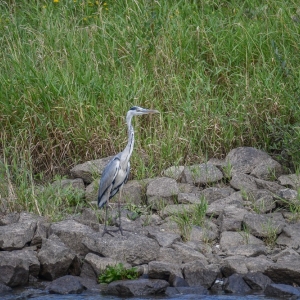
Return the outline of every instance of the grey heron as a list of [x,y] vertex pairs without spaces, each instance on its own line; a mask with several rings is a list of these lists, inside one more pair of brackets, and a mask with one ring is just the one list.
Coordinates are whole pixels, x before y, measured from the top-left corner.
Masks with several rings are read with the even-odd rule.
[[[129,176],[130,168],[130,158],[133,150],[134,144],[134,130],[131,124],[132,117],[138,115],[151,114],[160,112],[156,110],[142,108],[137,106],[134,106],[127,112],[126,121],[128,128],[128,142],[124,150],[113,157],[103,170],[99,185],[98,198],[98,207],[101,208],[106,204],[105,224],[102,236],[106,233],[110,233],[109,231],[120,231],[123,236],[121,224],[120,200],[121,194],[121,190],[123,186],[127,181]],[[119,210],[119,229],[115,230],[107,230],[107,209],[109,200],[119,192],[120,191],[118,204]]]

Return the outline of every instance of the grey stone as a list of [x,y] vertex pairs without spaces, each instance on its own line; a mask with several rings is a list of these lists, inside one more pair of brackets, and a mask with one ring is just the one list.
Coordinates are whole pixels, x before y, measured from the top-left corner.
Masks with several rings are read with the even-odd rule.
[[278,297],[286,299],[294,299],[294,297],[297,297],[297,300],[300,296],[300,289],[292,286],[291,285],[281,284],[270,284],[266,287],[265,291],[265,295],[267,296],[274,297]]
[[287,175],[283,175],[278,178],[278,182],[279,181],[281,185],[292,188],[298,190],[296,189],[300,188],[300,175],[294,174],[291,174]]
[[246,274],[248,273],[248,269],[246,265],[246,260],[244,256],[239,256],[241,255],[237,256],[227,257],[224,259],[223,260],[221,270],[222,274],[226,277],[228,277],[235,273],[242,274]]
[[283,174],[283,169],[281,165],[276,161],[270,157],[256,165],[255,167],[250,174],[251,175],[258,178],[265,180],[273,180],[277,178]]
[[251,234],[247,232],[239,232],[225,231],[221,233],[220,240],[220,246],[223,251],[227,251],[234,247],[237,247],[243,245],[253,245],[264,246],[264,242],[261,240],[255,237]]
[[10,287],[14,287],[27,284],[29,276],[29,262],[25,259],[23,257],[19,257],[18,253],[6,251],[0,251],[0,282]]
[[220,224],[220,230],[221,232],[226,231],[241,231],[242,227],[242,223],[244,216],[247,212],[247,210],[242,208],[239,208],[233,205],[227,205],[229,206],[225,206],[222,212],[219,216],[218,221],[219,226]]
[[64,294],[62,295],[71,294],[78,294],[82,293],[85,289],[85,288],[80,281],[79,277],[68,275],[66,275],[55,280],[49,284],[47,288],[49,292],[49,293],[56,294]]
[[299,235],[300,229],[300,223],[295,223],[297,224],[292,224],[285,226],[282,230],[282,232],[278,237],[276,241],[276,244],[279,245],[288,246],[286,247],[292,248],[296,250],[300,247],[300,233]]
[[160,261],[151,261],[153,262],[149,262],[148,267],[149,267],[148,274],[149,278],[154,279],[163,279],[167,281],[169,281],[170,274],[171,275],[175,275],[182,278],[182,274],[180,265],[172,263]]
[[156,230],[149,230],[148,237],[155,239],[161,247],[169,247],[175,242],[181,241],[181,238],[179,234],[163,232]]
[[266,255],[266,247],[262,245],[251,245],[247,244],[245,245],[241,245],[234,247],[229,248],[226,252],[226,254],[232,256],[241,255],[247,257],[256,257],[260,255]]
[[105,167],[108,163],[113,157],[114,156],[112,156],[104,158],[90,161],[88,161],[82,164],[79,164],[73,167],[70,171],[72,177],[75,178],[82,178],[84,182],[88,184],[92,182],[94,177],[101,175]]
[[148,205],[152,205],[152,207],[157,208],[158,208],[160,203],[163,202],[169,204],[174,204],[177,200],[177,198],[179,191],[177,183],[175,179],[164,177],[160,177],[162,178],[157,178],[153,180],[148,184],[146,193]]
[[96,231],[100,230],[99,229],[99,221],[98,217],[99,213],[99,210],[95,210],[90,208],[83,208],[80,215],[75,216],[74,219],[77,222],[90,227]]
[[207,265],[207,260],[205,256],[203,254],[189,246],[183,243],[181,243],[177,242],[177,243],[172,244],[172,248],[176,251],[176,256],[180,257],[182,261],[182,263],[186,263],[197,260],[201,261],[204,265]]
[[177,254],[177,253],[174,249],[167,247],[160,247],[158,257],[157,256],[157,261],[162,261],[166,262],[175,263],[181,264],[182,262],[181,256]]
[[56,240],[47,239],[43,239],[42,247],[38,254],[38,258],[41,266],[40,271],[40,276],[48,280],[53,280],[62,276],[67,275],[72,263],[75,258],[75,254],[68,248],[67,248],[65,244]]
[[212,164],[208,163],[204,163],[202,164],[189,166],[184,168],[183,172],[182,173],[182,182],[184,183],[188,183],[196,185],[203,185],[220,181],[223,177],[222,173],[217,167]]
[[267,268],[263,273],[270,278],[276,283],[290,284],[291,285],[295,284],[299,285],[300,283],[300,256],[292,255],[288,255],[279,258],[276,263],[274,263]]
[[248,213],[244,215],[243,222],[251,234],[252,234],[258,237],[269,237],[271,233],[272,234],[274,233],[278,235],[282,232],[282,230],[286,225],[283,218],[281,214],[279,215],[273,214],[265,215],[261,215],[252,213]]
[[36,221],[31,221],[33,222],[26,222],[22,223],[20,222],[2,226],[0,226],[0,250],[11,250],[22,249],[25,245],[31,241],[34,235],[37,225]]
[[100,178],[98,178],[87,185],[85,191],[85,200],[89,202],[97,202],[98,193]]
[[215,240],[219,237],[219,234],[217,226],[212,222],[211,221],[207,221],[201,226],[193,226],[192,229],[190,236],[190,240],[193,241],[211,242]]
[[0,282],[0,295],[3,294],[10,292],[14,291],[11,289],[13,288],[11,288],[8,286],[7,286],[4,284]]
[[229,187],[217,188],[219,187],[210,187],[200,191],[200,197],[203,196],[208,203],[209,204],[217,200],[226,198],[228,197],[236,191],[233,188]]
[[184,169],[184,166],[172,166],[163,171],[163,175],[166,177],[169,177],[175,179],[177,181],[179,181],[181,179],[182,173]]
[[134,180],[130,180],[132,181],[129,181],[123,186],[122,195],[123,202],[130,203],[137,205],[141,205],[145,199],[143,199],[144,195],[143,191],[143,187],[140,181]]
[[166,296],[171,297],[177,296],[180,295],[198,295],[196,296],[203,295],[207,295],[208,293],[207,289],[203,287],[199,286],[189,287],[181,286],[183,287],[168,287],[165,292]]
[[169,277],[169,283],[171,287],[186,287],[190,286],[188,284],[183,277],[177,276],[178,275],[171,274]]
[[159,213],[164,220],[167,216],[176,215],[183,213],[187,213],[188,214],[192,213],[195,209],[195,205],[193,204],[172,204],[165,206],[161,212]]
[[138,279],[136,280],[125,280],[115,281],[110,283],[107,288],[106,293],[120,296],[124,297],[125,296],[142,296],[162,294],[164,293],[169,284],[167,281],[159,279]]
[[224,208],[225,207],[229,205],[234,206],[238,208],[242,208],[244,207],[243,203],[243,199],[241,194],[240,192],[237,192],[233,193],[229,196],[225,198],[217,200],[213,202],[209,205],[208,206],[206,213],[206,215],[210,216],[217,217],[223,212]]
[[233,171],[246,174],[250,174],[258,165],[271,158],[268,154],[262,151],[252,147],[237,147],[239,148],[232,149],[228,154],[225,159],[225,162],[231,166]]
[[240,294],[245,294],[250,292],[251,290],[250,288],[244,280],[242,275],[238,274],[234,274],[230,276],[225,280],[224,287],[225,292],[229,293]]
[[134,265],[144,264],[156,259],[159,253],[159,247],[158,243],[154,240],[145,236],[131,233],[126,231],[123,236],[119,233],[112,237],[107,234],[102,237],[102,233],[87,234],[83,239],[82,242],[87,248],[91,252],[115,259],[127,262]]
[[8,225],[10,224],[17,223],[20,217],[20,214],[15,212],[13,212],[8,214],[2,215],[1,214],[0,222],[0,226]]
[[260,272],[250,272],[252,273],[247,273],[247,274],[243,276],[244,281],[248,284],[251,289],[257,291],[264,291],[267,285],[272,284],[273,282],[270,278]]
[[201,261],[194,261],[188,263],[184,265],[183,270],[184,277],[189,286],[202,286],[206,288],[210,288],[213,284],[218,276],[218,272],[213,271],[206,268]]
[[86,235],[91,234],[95,232],[93,229],[88,226],[82,224],[73,220],[66,220],[55,223],[51,223],[50,230],[49,234],[55,234],[61,239],[63,243],[78,254],[84,256],[89,252],[87,248],[83,245],[82,241]]

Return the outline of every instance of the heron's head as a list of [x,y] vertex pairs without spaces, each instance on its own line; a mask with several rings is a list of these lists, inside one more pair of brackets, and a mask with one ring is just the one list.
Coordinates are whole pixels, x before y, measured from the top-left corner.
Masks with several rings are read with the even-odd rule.
[[139,115],[150,114],[159,113],[159,111],[150,109],[146,109],[141,107],[136,106],[132,106],[134,107],[131,107],[127,114],[127,115],[136,116],[134,115]]

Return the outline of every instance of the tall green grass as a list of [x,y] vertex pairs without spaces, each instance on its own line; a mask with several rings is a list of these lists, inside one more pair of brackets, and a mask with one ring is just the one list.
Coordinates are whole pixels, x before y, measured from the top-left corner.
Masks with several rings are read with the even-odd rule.
[[49,0],[7,1],[0,0],[0,70],[1,140],[0,147],[9,163],[31,164],[23,167],[32,170],[33,174],[65,174],[75,163],[111,155],[123,149],[127,140],[127,130],[124,117],[131,106],[136,105],[160,110],[161,116],[141,117],[135,119],[136,142],[132,160],[132,177],[139,178],[157,175],[163,169],[174,164],[188,164],[202,161],[209,157],[223,157],[232,148],[238,146],[254,146],[284,157],[291,163],[291,167],[298,168],[300,160],[299,148],[300,144],[300,90],[300,14],[298,1],[255,0],[237,1],[206,0],[158,1],[146,0],[102,1],[60,0],[57,4]]

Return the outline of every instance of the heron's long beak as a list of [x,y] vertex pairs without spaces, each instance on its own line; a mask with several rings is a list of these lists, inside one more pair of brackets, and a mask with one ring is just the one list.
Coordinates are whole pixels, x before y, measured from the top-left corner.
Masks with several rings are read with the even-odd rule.
[[157,110],[145,109],[145,112],[144,113],[148,114],[161,113]]

